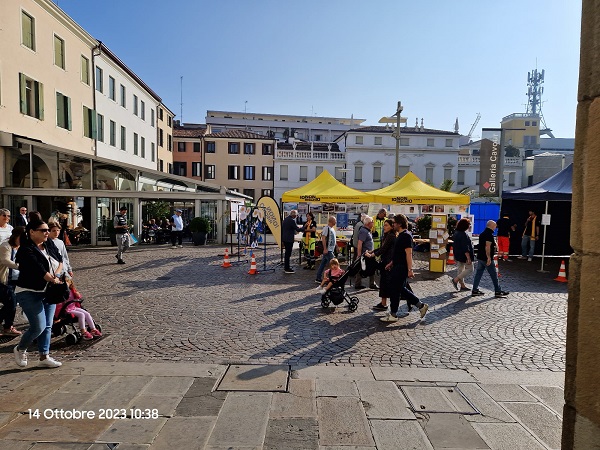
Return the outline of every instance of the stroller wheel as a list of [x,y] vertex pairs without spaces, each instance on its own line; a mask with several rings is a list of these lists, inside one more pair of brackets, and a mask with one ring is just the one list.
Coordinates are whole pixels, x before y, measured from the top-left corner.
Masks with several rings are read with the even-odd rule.
[[328,307],[330,303],[329,299],[325,298],[324,297],[321,301],[322,308],[328,308]]
[[352,312],[356,311],[358,306],[357,303],[353,302],[350,302],[348,307],[350,312]]
[[77,343],[78,339],[76,335],[71,333],[70,333],[66,335],[65,340],[66,344],[69,345],[73,345]]
[[99,323],[95,323],[96,329],[101,332],[102,332],[102,328],[100,324]]

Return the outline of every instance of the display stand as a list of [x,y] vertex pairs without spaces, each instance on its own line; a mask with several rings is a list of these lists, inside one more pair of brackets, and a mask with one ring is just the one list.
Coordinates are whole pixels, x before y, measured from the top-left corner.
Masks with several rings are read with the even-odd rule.
[[446,271],[447,250],[447,246],[449,235],[447,229],[447,215],[438,215],[434,214],[432,217],[432,223],[429,236],[430,242],[430,251],[429,272],[440,272],[442,273]]

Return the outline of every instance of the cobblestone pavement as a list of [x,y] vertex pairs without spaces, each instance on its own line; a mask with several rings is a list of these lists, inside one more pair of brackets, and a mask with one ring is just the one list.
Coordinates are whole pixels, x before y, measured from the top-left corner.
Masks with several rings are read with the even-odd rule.
[[[342,307],[334,314],[322,309],[314,281],[315,271],[299,270],[293,275],[284,274],[280,266],[274,271],[264,271],[263,254],[257,254],[259,275],[248,275],[249,263],[245,261],[228,269],[221,268],[223,247],[195,247],[187,244],[182,250],[163,246],[138,246],[126,255],[127,265],[115,265],[114,248],[76,249],[70,252],[77,284],[85,299],[85,305],[102,327],[105,337],[92,345],[85,343],[67,347],[56,344],[53,352],[57,358],[105,361],[186,361],[221,364],[246,362],[272,364],[312,365],[325,363],[424,368],[476,368],[563,371],[565,364],[565,339],[567,296],[567,284],[552,281],[558,272],[559,260],[546,260],[547,273],[538,273],[539,262],[514,261],[500,265],[502,289],[512,291],[508,298],[494,299],[490,277],[485,273],[481,286],[489,295],[471,298],[468,292],[455,292],[448,275],[428,273],[426,261],[418,261],[413,288],[416,294],[431,307],[425,323],[419,323],[416,312],[394,324],[386,325],[378,320],[382,313],[374,313],[371,308],[378,300],[377,291],[359,291],[359,309],[352,314]],[[278,249],[269,249],[267,264],[280,260]]]

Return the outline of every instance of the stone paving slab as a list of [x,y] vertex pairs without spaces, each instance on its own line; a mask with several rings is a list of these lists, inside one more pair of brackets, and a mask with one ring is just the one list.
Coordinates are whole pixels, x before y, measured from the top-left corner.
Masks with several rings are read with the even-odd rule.
[[176,450],[180,449],[193,450],[203,450],[207,442],[216,421],[216,417],[177,417],[172,418],[167,421],[150,447],[151,450]]
[[[149,395],[158,396],[162,395],[169,396],[184,396],[194,382],[194,377],[173,376],[168,377],[155,377],[146,386],[143,392],[144,395]],[[86,383],[88,378],[86,377]]]
[[429,440],[435,449],[460,449],[464,450],[471,449],[490,449],[477,432],[473,428],[471,424],[462,416],[457,414],[435,414],[427,414],[426,418],[419,420]]
[[511,384],[526,385],[549,386],[564,387],[565,372],[541,371],[521,371],[499,370],[494,370],[475,368],[469,368],[468,371],[474,378],[478,382],[488,384]]
[[52,393],[73,379],[73,375],[65,375],[57,374],[49,377],[46,370],[46,376],[41,376],[33,377],[29,379],[24,383],[19,384],[12,390],[3,391],[0,395],[0,404],[3,412],[22,412],[30,408],[36,403],[40,401],[43,397]]
[[167,421],[166,417],[156,419],[129,419],[115,420],[111,426],[102,434],[96,439],[101,442],[140,444],[151,444],[156,436]]
[[499,403],[510,412],[523,425],[529,430],[550,449],[559,449],[561,445],[562,422],[557,415],[540,403],[523,403],[504,402]]
[[316,393],[315,380],[303,380],[289,379],[288,393],[274,393],[270,413],[270,418],[317,418],[316,401]]
[[320,379],[316,379],[316,393],[317,397],[354,397],[358,398],[359,395],[357,387],[355,382],[351,380],[340,380]]
[[458,386],[466,397],[481,414],[471,415],[466,415],[465,419],[471,422],[502,422],[506,423],[511,422],[515,422],[515,419],[511,416],[499,405],[476,383],[459,383]]
[[115,376],[102,389],[96,396],[85,403],[82,407],[84,409],[97,411],[101,408],[108,409],[116,409],[126,408],[129,404],[144,388],[152,379],[150,376]]
[[408,402],[394,383],[390,381],[358,381],[356,382],[361,400],[367,416],[370,419],[397,419],[414,420],[416,419],[410,408]]
[[379,380],[402,381],[446,382],[467,382],[476,381],[470,374],[463,370],[437,369],[400,368],[394,367],[373,367],[372,370],[375,379]]
[[[60,373],[97,376],[104,375],[170,377],[174,375],[173,363],[149,363],[121,362],[77,361],[65,364],[53,372]],[[187,377],[212,377],[217,378],[223,374],[227,366],[215,364],[199,364],[177,363],[177,375]]]
[[207,448],[260,448],[264,441],[268,420],[272,394],[268,393],[230,392],[227,396],[209,439]]
[[156,410],[159,416],[166,417],[171,417],[175,415],[175,411],[177,407],[182,399],[182,396],[151,395],[148,395],[144,392],[133,399],[127,407],[128,414],[130,409],[138,409],[142,411],[150,410],[151,411]]
[[379,420],[370,421],[376,445],[378,450],[433,450],[434,448],[423,430],[417,421]]
[[244,391],[283,392],[287,391],[287,384],[289,373],[289,366],[283,365],[230,365],[217,388],[218,391]]
[[359,445],[366,446],[373,445],[373,440],[364,410],[358,398],[345,397],[339,398],[322,397],[317,399],[318,414],[319,420],[319,441],[320,445]]
[[277,419],[271,419],[268,424],[265,440],[262,450],[279,450],[283,449],[290,450],[317,450],[319,446],[319,428],[316,418],[281,418]]
[[525,389],[518,385],[512,384],[481,384],[481,386],[486,392],[491,397],[497,402],[535,402],[538,400],[525,390]]
[[558,387],[538,386],[522,386],[528,391],[537,397],[548,407],[562,419],[563,409],[565,403],[564,396],[564,390]]
[[534,437],[518,424],[482,423],[474,423],[473,426],[490,448],[492,450],[546,450],[544,446],[537,441]]
[[210,416],[217,416],[219,413],[227,395],[227,392],[220,392],[212,391],[217,380],[210,378],[197,378],[181,400],[176,409],[175,414],[177,416],[193,417]]
[[312,366],[310,367],[292,367],[292,378],[299,379],[310,379],[349,380],[373,380],[375,379],[370,367],[345,367],[340,371],[340,367],[332,366]]

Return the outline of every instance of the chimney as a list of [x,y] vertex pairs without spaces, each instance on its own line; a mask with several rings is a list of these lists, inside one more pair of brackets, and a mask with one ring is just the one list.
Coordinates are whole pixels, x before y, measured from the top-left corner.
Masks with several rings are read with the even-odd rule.
[[421,131],[423,131],[424,127],[423,122],[423,118],[421,118],[420,132]]

